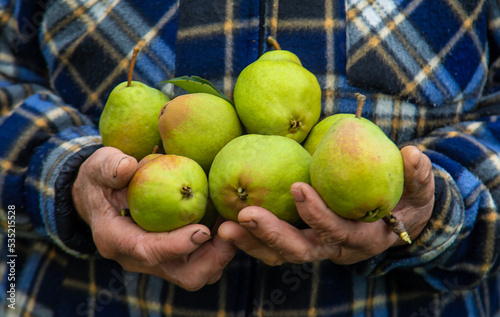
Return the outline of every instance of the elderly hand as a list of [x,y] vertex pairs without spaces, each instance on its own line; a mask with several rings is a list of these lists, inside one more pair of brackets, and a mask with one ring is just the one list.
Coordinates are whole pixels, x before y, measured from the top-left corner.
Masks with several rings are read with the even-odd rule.
[[[239,223],[228,221],[222,223],[218,230],[219,236],[225,240],[233,242],[238,248],[270,265],[278,265],[285,262],[302,263],[317,260],[328,259],[338,264],[352,264],[367,259],[384,251],[393,245],[404,244],[383,220],[370,223],[348,220],[337,215],[330,210],[312,187],[304,183],[295,183],[291,189],[301,218],[310,228],[301,230],[279,219],[265,209],[253,206],[241,210],[238,216]],[[430,218],[434,202],[434,180],[430,159],[413,145],[401,149],[404,163],[405,183],[402,198],[392,212],[405,226],[412,239],[418,236]]]
[[98,250],[103,257],[117,261],[126,270],[152,274],[159,276],[188,290],[196,290],[207,284],[216,282],[220,277],[225,266],[234,256],[236,249],[231,243],[221,240],[217,235],[210,240],[210,230],[206,226],[195,224],[186,226],[170,232],[158,233],[147,232],[134,223],[132,219],[121,215],[121,209],[128,207],[126,196],[127,185],[137,168],[138,163],[135,159],[114,148],[105,147],[98,150],[82,164],[73,186],[72,192],[74,203],[80,215],[91,227],[95,244]]

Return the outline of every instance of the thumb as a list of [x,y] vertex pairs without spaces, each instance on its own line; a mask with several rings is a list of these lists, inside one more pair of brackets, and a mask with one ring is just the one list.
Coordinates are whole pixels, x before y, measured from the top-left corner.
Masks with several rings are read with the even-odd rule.
[[418,192],[423,187],[432,183],[433,182],[432,165],[430,159],[419,149],[415,146],[407,146],[401,149],[401,153],[403,158],[404,166],[404,172],[405,178],[404,182],[405,192],[410,193]]
[[89,159],[88,163],[91,171],[91,176],[95,182],[106,187],[117,189],[121,189],[126,187],[137,169],[138,164],[136,159],[133,157],[125,154],[121,151],[112,147],[103,147],[95,152]]

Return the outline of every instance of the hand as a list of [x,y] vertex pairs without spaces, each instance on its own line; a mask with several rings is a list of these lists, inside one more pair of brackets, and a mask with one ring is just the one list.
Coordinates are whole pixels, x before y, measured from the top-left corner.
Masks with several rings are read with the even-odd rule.
[[[238,216],[239,223],[228,221],[222,223],[218,230],[219,237],[232,242],[239,248],[269,265],[278,265],[285,262],[302,263],[317,260],[328,259],[338,264],[352,264],[367,259],[380,253],[394,245],[404,244],[383,220],[370,223],[348,220],[337,215],[330,210],[312,187],[304,183],[294,183],[291,189],[301,218],[310,228],[301,230],[279,219],[263,208],[252,206],[241,210]],[[405,183],[402,198],[392,212],[406,227],[412,239],[418,236],[430,218],[434,202],[434,179],[429,158],[413,145],[401,149],[404,163]]]
[[98,150],[81,165],[77,178],[74,183],[72,191],[74,203],[80,215],[91,227],[95,244],[98,250],[103,257],[117,261],[126,270],[152,274],[163,278],[188,290],[196,290],[207,284],[215,283],[221,276],[223,269],[235,254],[236,249],[232,244],[222,240],[217,236],[210,240],[210,231],[206,226],[195,224],[186,226],[170,232],[158,233],[147,232],[134,223],[132,219],[121,215],[121,209],[128,207],[126,196],[127,185],[135,172],[138,164],[135,159],[114,148],[105,147]]

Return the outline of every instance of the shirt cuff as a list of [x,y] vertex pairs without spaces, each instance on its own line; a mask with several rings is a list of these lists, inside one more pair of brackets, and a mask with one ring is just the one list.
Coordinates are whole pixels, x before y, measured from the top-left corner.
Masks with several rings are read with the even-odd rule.
[[27,176],[30,180],[27,188],[27,196],[28,208],[32,217],[41,218],[36,222],[43,226],[37,230],[44,232],[59,246],[67,252],[77,257],[87,257],[95,254],[96,250],[90,228],[79,216],[73,204],[72,197],[72,184],[77,175],[79,166],[102,145],[98,130],[94,127],[84,126],[66,130],[54,136],[36,151],[31,160]]

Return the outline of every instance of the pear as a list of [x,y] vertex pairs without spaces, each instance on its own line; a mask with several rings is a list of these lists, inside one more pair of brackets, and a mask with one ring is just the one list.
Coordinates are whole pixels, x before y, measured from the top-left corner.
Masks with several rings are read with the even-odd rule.
[[170,231],[192,223],[197,223],[202,219],[207,208],[208,194],[207,176],[201,166],[193,160],[186,157],[174,155],[162,155],[154,157],[139,168],[133,176],[128,186],[127,193],[130,215],[139,226],[148,231],[159,232]]
[[319,143],[322,139],[331,126],[337,121],[342,118],[350,116],[349,114],[337,114],[326,117],[315,125],[310,132],[306,138],[303,143],[304,148],[312,155],[313,155]]
[[230,141],[243,133],[242,125],[232,104],[220,97],[206,93],[193,93],[178,96],[166,104],[161,111],[158,121],[158,127],[161,137],[164,149],[167,154],[173,154],[186,156],[198,162],[203,168],[208,173],[213,160],[217,153]]
[[300,144],[290,138],[274,135],[267,135],[247,134],[234,139],[225,146],[216,156],[209,173],[209,186],[210,196],[216,208],[221,216],[227,219],[237,221],[239,210],[251,205],[264,207],[279,218],[290,223],[296,223],[299,217],[290,189],[292,184],[296,182],[310,183],[309,171],[311,156]]
[[238,77],[234,90],[234,101],[236,110],[247,132],[251,134],[280,135],[293,139],[300,143],[304,140],[309,132],[318,121],[321,111],[321,89],[316,77],[302,65],[299,58],[290,51],[282,50],[273,50],[265,53],[256,61],[245,67]]
[[147,163],[163,155],[162,153],[158,153],[159,147],[160,146],[156,146],[151,154],[149,154],[144,157],[138,162],[137,169],[138,169]]
[[311,184],[332,211],[346,218],[369,222],[373,222],[388,215],[400,200],[403,191],[404,177],[403,160],[399,149],[385,134],[378,126],[369,120],[361,117],[361,112],[364,102],[364,96],[358,95],[358,110],[356,115],[348,115],[338,120],[332,125],[319,143],[312,157],[311,168]]
[[157,124],[158,115],[164,104],[170,100],[162,91],[137,81],[132,81],[132,76],[134,64],[138,49],[135,48],[131,61],[129,71],[128,81],[118,84],[111,92],[107,100],[99,121],[99,129],[102,139],[103,145],[118,148],[126,154],[133,156],[139,161],[145,156],[151,153],[155,146],[161,145],[161,140]]

